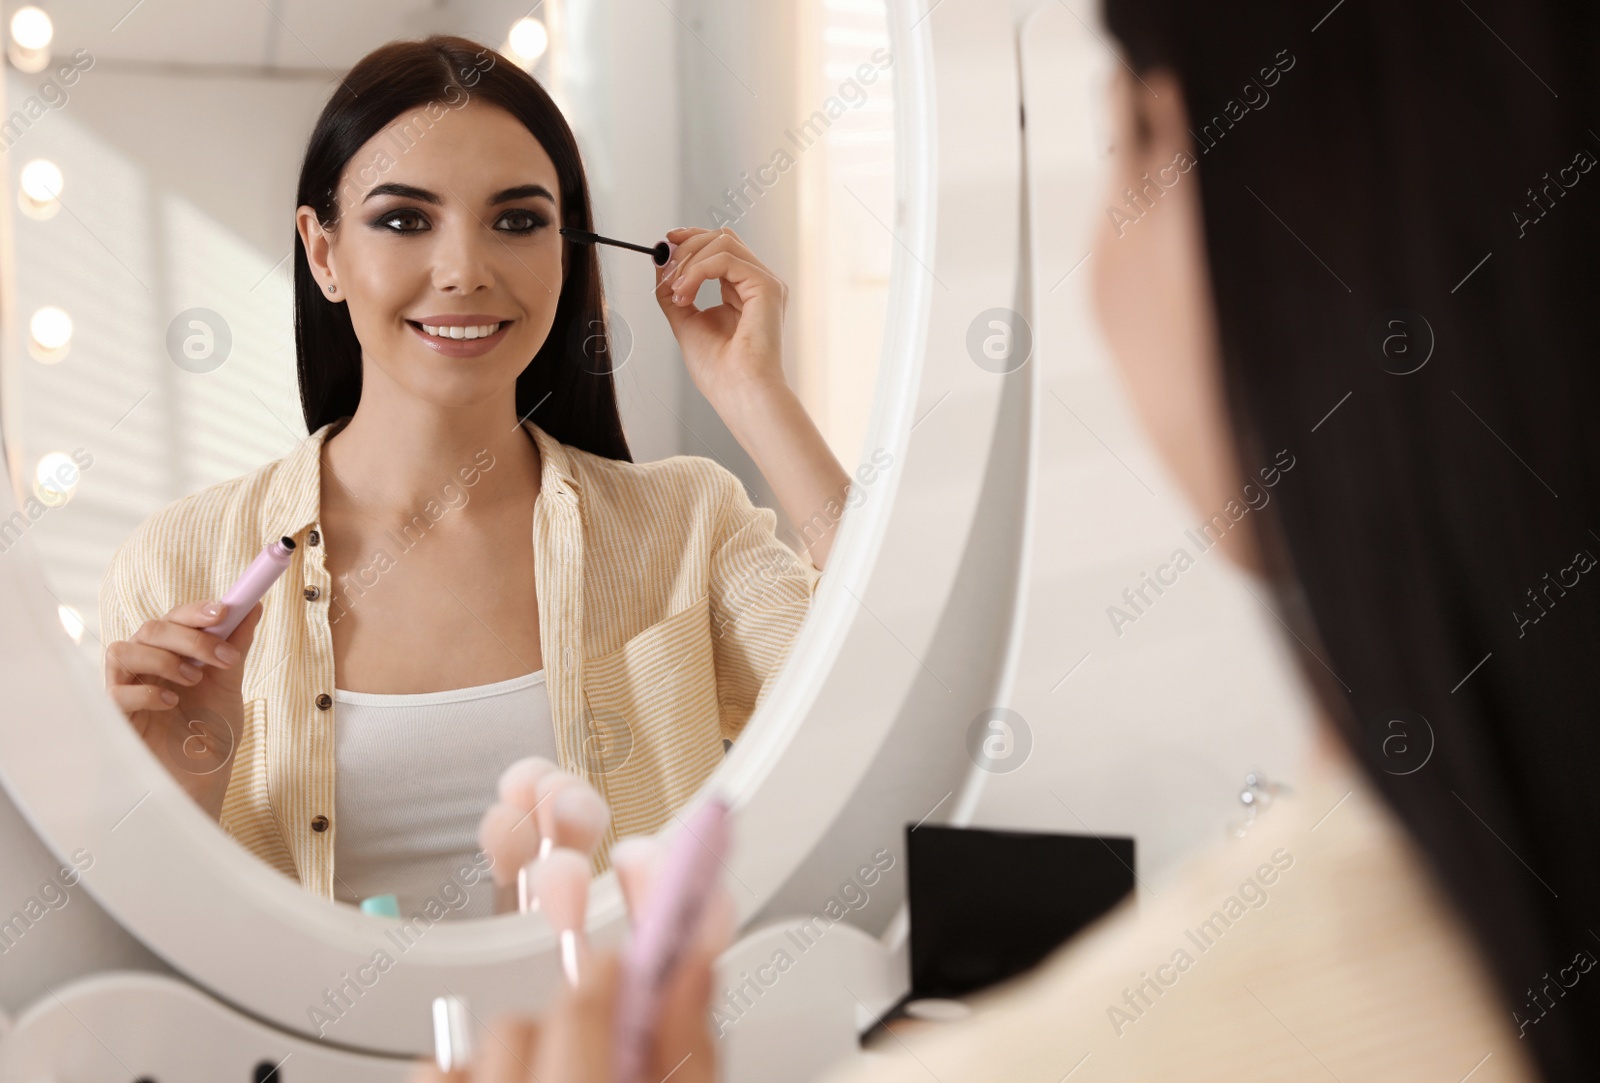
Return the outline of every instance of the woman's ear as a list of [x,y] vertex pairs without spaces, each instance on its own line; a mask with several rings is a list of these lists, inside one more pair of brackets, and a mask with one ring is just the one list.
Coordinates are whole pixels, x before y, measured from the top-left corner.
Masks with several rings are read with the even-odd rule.
[[296,211],[296,227],[307,256],[309,266],[320,287],[325,289],[337,280],[331,264],[331,233],[322,226],[315,208],[303,204]]
[[1169,164],[1181,152],[1194,153],[1188,126],[1186,105],[1181,85],[1170,69],[1156,68],[1136,77],[1125,71],[1120,74],[1127,82],[1125,98],[1130,110],[1130,129],[1133,142],[1126,159],[1130,164],[1137,163],[1136,175]]

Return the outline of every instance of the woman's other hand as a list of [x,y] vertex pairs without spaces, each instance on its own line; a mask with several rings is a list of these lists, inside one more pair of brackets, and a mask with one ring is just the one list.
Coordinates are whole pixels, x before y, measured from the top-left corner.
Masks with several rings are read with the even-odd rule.
[[[175,606],[165,617],[148,620],[129,639],[112,642],[105,652],[106,687],[145,744],[180,785],[214,820],[219,818],[232,767],[232,754],[244,726],[242,678],[245,659],[265,605],[259,602],[226,640],[204,631],[227,615],[227,606],[208,614],[205,601]],[[206,662],[203,667],[190,664],[191,657]]]
[[[754,389],[785,385],[782,363],[782,325],[788,287],[756,257],[732,229],[708,230],[694,226],[670,230],[665,238],[677,246],[671,261],[658,272],[657,299],[679,344],[686,366],[696,386],[724,419]],[[719,279],[722,303],[702,310],[696,307],[695,298],[703,282]]]

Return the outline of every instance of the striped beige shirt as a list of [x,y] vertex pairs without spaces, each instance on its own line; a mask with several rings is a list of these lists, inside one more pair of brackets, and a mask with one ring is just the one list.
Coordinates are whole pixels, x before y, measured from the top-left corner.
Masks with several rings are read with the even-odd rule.
[[[640,464],[607,459],[558,442],[530,421],[524,423],[541,456],[541,488],[531,523],[541,640],[559,762],[597,787],[614,813],[599,863],[618,837],[656,831],[691,797],[724,758],[723,740],[737,737],[783,663],[822,574],[775,537],[776,513],[753,505],[738,477],[708,458],[682,455]],[[261,859],[325,898],[334,898],[335,670],[329,611],[333,596],[319,524],[322,443],[345,424],[342,419],[320,427],[286,457],[178,500],[149,517],[118,547],[102,584],[99,603],[103,645],[130,638],[143,623],[187,602],[220,597],[266,544],[284,535],[296,541],[289,569],[268,592],[243,673],[245,710],[220,826]],[[415,522],[423,534],[445,509],[431,502]],[[477,484],[477,469],[461,470],[462,485]]]

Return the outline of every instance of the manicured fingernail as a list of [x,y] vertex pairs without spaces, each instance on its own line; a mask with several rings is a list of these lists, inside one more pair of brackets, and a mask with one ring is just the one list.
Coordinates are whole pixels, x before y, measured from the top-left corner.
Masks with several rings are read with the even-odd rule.
[[473,1059],[475,1043],[473,1035],[472,1018],[465,1002],[453,995],[434,998],[433,1013],[436,1063],[442,1072],[458,1072],[468,1067]]
[[202,610],[205,615],[213,617],[220,616],[224,607],[219,603],[215,602],[210,602],[205,605]]
[[563,972],[570,987],[575,988],[579,985],[580,975],[580,950],[576,931],[568,929],[561,932],[559,940]]
[[174,692],[170,690],[163,690],[161,694],[162,700],[169,704],[175,704],[178,700],[178,695]]
[[224,662],[230,664],[237,662],[240,657],[240,653],[238,649],[229,644],[223,643],[216,648],[217,656]]

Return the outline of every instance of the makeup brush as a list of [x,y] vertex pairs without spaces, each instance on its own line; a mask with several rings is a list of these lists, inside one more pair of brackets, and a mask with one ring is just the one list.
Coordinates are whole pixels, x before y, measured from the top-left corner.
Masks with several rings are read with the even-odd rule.
[[575,986],[579,979],[580,968],[588,952],[583,930],[590,879],[590,864],[583,854],[564,847],[556,847],[526,868],[528,886],[558,936],[563,972],[569,984]]
[[516,761],[504,770],[497,784],[498,799],[508,804],[520,806],[526,809],[535,807],[539,800],[539,783],[547,775],[560,769],[555,763],[545,757],[529,756]]
[[655,265],[662,266],[668,262],[677,246],[667,241],[660,242],[653,246],[644,246],[605,237],[592,232],[563,227],[558,231],[561,235],[577,243],[609,245],[652,255]]
[[542,837],[537,857],[519,870],[517,899],[519,910],[525,912],[538,907],[538,896],[529,886],[529,868],[557,848],[569,849],[587,858],[592,856],[610,821],[610,809],[589,783],[573,775],[558,773],[547,776],[542,783],[544,791],[535,813]]

